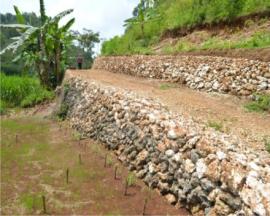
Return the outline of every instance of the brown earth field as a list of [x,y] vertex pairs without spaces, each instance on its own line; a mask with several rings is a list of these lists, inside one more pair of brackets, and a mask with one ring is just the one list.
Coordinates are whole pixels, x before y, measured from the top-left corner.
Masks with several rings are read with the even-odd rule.
[[145,79],[121,74],[117,74],[101,70],[74,70],[67,72],[67,77],[73,76],[91,80],[110,86],[117,87],[135,92],[143,96],[154,98],[164,104],[170,110],[176,113],[184,115],[188,118],[192,117],[193,120],[208,127],[214,127],[211,125],[217,125],[216,129],[227,134],[235,135],[245,140],[247,145],[257,151],[264,150],[265,148],[264,137],[270,137],[270,113],[253,113],[245,110],[244,105],[248,102],[247,99],[240,98],[233,96],[224,94],[210,93],[196,91],[180,85],[169,83],[165,83],[159,80]]
[[[43,117],[39,115],[35,115],[36,110],[23,117],[22,116],[3,118],[1,124],[1,215],[37,215],[41,214],[58,215],[142,215],[145,201],[147,200],[145,211],[145,215],[190,215],[185,209],[179,209],[167,203],[167,201],[155,191],[149,189],[123,166],[117,160],[113,153],[106,150],[103,145],[92,140],[86,139],[81,139],[80,135],[69,128],[66,122],[60,122]],[[124,195],[125,187],[125,180],[129,177],[129,186],[127,191],[127,195]],[[114,179],[114,173],[117,165],[117,179]],[[43,195],[45,199],[45,210],[43,203]],[[67,183],[67,168],[69,173]],[[40,113],[46,113],[44,110]]]

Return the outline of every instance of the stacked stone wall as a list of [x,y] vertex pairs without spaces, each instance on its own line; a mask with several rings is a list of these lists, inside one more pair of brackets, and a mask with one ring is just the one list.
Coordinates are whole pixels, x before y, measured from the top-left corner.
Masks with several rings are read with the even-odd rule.
[[242,96],[248,96],[256,92],[261,92],[270,91],[270,62],[265,62],[236,58],[215,57],[207,56],[112,56],[108,57],[100,57],[95,60],[93,67],[93,69],[101,69],[110,71],[116,73],[121,73],[135,76],[160,79],[172,82],[176,82],[184,84],[193,89],[226,93]]

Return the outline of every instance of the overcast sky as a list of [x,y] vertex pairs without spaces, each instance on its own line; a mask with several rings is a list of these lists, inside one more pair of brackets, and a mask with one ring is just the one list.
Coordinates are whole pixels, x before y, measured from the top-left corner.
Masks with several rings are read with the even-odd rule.
[[[139,0],[45,0],[46,12],[49,16],[53,16],[64,10],[72,8],[75,11],[68,17],[75,17],[76,21],[73,27],[74,30],[80,30],[83,28],[91,29],[96,32],[99,32],[101,37],[107,39],[112,37],[116,35],[120,35],[124,33],[123,22],[124,20],[132,16],[132,11],[134,7],[138,4]],[[22,12],[34,12],[39,14],[39,0],[1,0],[1,5],[0,9],[1,13],[10,12],[14,14],[13,5],[17,5]]]

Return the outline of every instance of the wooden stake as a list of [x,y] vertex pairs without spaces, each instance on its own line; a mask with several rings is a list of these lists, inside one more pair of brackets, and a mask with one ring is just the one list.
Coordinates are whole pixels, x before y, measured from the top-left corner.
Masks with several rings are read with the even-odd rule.
[[81,166],[82,163],[81,154],[79,154],[79,163]]
[[143,211],[142,215],[145,215],[146,208],[148,200],[146,199],[145,198],[144,204]]
[[126,196],[127,195],[128,187],[128,180],[126,178],[125,190],[124,195]]
[[115,166],[114,174],[114,178],[116,181],[117,177],[117,172],[118,166]]
[[42,199],[43,209],[43,213],[46,214],[47,213],[46,208],[46,200],[44,195],[42,195]]
[[107,155],[106,153],[104,163],[104,167],[106,167],[107,163]]
[[67,167],[66,174],[66,182],[68,185],[69,181],[69,169]]

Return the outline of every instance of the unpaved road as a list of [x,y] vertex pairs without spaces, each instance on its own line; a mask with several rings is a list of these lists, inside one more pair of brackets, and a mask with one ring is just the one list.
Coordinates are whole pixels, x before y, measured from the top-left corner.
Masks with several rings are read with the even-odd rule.
[[270,113],[251,113],[246,111],[242,106],[248,101],[233,96],[213,93],[199,92],[180,85],[170,84],[164,90],[164,82],[157,80],[140,78],[121,74],[117,74],[101,70],[69,70],[67,73],[67,78],[70,76],[80,77],[84,79],[88,79],[108,85],[134,91],[141,95],[154,98],[158,100],[168,107],[171,110],[189,117],[192,116],[194,121],[209,125],[209,122],[215,123],[221,126],[223,132],[230,134],[236,135],[247,141],[247,145],[248,145],[257,150],[265,149],[265,144],[263,140],[264,136],[270,136]]

